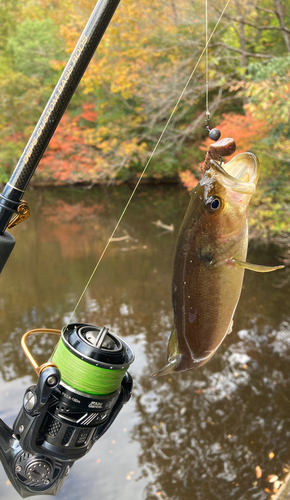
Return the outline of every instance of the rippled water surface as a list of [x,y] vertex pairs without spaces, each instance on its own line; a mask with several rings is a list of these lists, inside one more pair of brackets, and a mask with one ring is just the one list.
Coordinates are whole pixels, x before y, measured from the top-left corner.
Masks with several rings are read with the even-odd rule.
[[[242,295],[236,314],[233,330],[211,361],[197,371],[158,379],[148,377],[165,364],[167,342],[172,322],[171,296],[170,292],[173,255],[177,232],[188,202],[188,194],[176,187],[164,188],[140,189],[115,236],[120,238],[129,234],[130,239],[112,242],[75,316],[78,321],[108,326],[127,341],[135,351],[136,359],[130,370],[134,380],[134,395],[107,433],[84,458],[76,462],[59,495],[58,499],[148,500],[159,499],[182,500],[263,500],[270,497],[271,485],[264,480],[270,473],[283,477],[283,469],[290,461],[290,399],[289,395],[290,361],[290,321],[289,270],[262,275],[246,271]],[[30,191],[26,197],[31,206],[32,217],[13,230],[17,244],[0,278],[1,353],[0,417],[11,426],[20,408],[24,391],[36,378],[20,347],[21,336],[27,330],[39,327],[62,328],[68,319],[131,192],[131,188],[81,189]],[[277,265],[284,250],[273,247],[268,248],[251,244],[248,260],[257,263]],[[34,343],[34,352],[40,362],[47,361],[55,343],[55,338],[43,337]],[[0,497],[11,500],[19,498],[0,467]],[[175,232],[167,232],[151,223],[158,220],[175,226]],[[263,477],[257,480],[254,469],[261,466]]]

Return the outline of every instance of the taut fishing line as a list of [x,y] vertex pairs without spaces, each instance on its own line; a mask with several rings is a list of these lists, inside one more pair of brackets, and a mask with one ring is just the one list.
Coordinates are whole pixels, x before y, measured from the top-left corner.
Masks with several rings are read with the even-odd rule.
[[205,97],[206,117],[206,121],[208,120],[209,121],[210,112],[209,111],[209,102],[208,97],[209,89],[209,85],[208,64],[208,0],[205,0],[205,27],[206,35],[205,39],[206,43],[205,45],[206,49],[205,55],[206,63],[206,80]]
[[[214,141],[218,141],[222,133],[216,128],[212,129],[210,127],[210,122],[209,99],[209,74],[208,51],[208,42],[209,44],[208,35],[208,0],[205,0],[205,58],[205,71],[206,75],[205,82],[205,128],[209,133],[209,138]],[[228,4],[227,4],[223,12],[224,12]],[[213,33],[216,30],[214,29]]]
[[[154,148],[151,153],[139,178],[117,222],[103,250],[91,275],[88,280],[86,285],[69,319],[68,324],[70,323],[91,282],[107,250],[134,196],[147,169],[163,137],[176,111],[199,64],[205,52],[206,52],[206,117],[209,118],[208,103],[208,46],[224,14],[231,0],[227,0],[227,1],[213,30],[209,37],[208,36],[207,2],[206,0],[206,43],[179,97],[160,135]],[[208,124],[207,119],[205,124]]]

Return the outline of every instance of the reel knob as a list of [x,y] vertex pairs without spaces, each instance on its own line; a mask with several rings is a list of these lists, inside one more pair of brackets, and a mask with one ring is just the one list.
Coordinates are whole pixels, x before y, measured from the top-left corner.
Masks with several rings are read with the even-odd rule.
[[30,411],[35,407],[37,400],[35,393],[30,390],[28,390],[25,395],[24,398],[23,402],[24,406],[27,411]]
[[52,479],[51,474],[52,476],[52,468],[51,464],[47,461],[42,459],[35,459],[28,464],[26,469],[25,474],[28,479],[33,482],[34,485],[48,485]]
[[99,329],[100,328],[89,329],[86,327],[81,328],[79,333],[81,337],[82,337],[93,346],[99,349],[117,352],[118,351],[122,351],[122,344],[120,340],[116,336],[109,332],[108,328],[104,326],[103,328]]

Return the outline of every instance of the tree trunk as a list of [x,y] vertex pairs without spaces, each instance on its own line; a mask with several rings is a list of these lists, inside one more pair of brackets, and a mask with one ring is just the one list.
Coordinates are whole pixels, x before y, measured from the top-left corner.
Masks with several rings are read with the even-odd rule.
[[172,10],[173,10],[174,22],[175,26],[179,25],[178,24],[178,18],[177,11],[176,7],[175,2],[174,0],[171,0]]
[[243,17],[242,12],[239,0],[235,0],[235,3],[238,16],[238,20],[240,20],[239,25],[239,33],[240,47],[242,52],[241,59],[241,66],[244,68],[248,67],[247,66],[246,46],[245,27],[242,21],[244,20],[244,15]]
[[290,37],[289,33],[285,31],[286,26],[285,21],[285,16],[284,7],[282,1],[283,0],[274,0],[275,2],[275,11],[277,18],[278,18],[285,44],[288,52],[290,52]]

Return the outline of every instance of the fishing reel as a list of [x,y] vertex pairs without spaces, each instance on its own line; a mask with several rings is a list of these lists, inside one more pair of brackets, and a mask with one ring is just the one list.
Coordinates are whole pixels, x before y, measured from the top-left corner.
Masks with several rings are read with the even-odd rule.
[[[24,394],[22,407],[11,429],[0,419],[0,458],[11,483],[23,498],[36,495],[56,495],[61,487],[75,461],[85,455],[99,438],[106,432],[126,402],[130,399],[132,388],[132,379],[127,370],[134,359],[133,351],[124,341],[105,327],[101,328],[88,324],[74,323],[67,326],[62,331],[41,329],[28,331],[22,339],[22,348],[39,376],[37,384],[29,387]],[[39,366],[28,349],[26,341],[29,336],[38,333],[46,333],[61,334],[61,338],[49,362]]]

